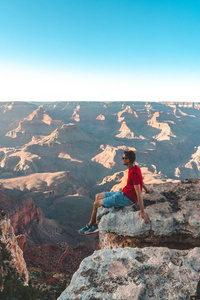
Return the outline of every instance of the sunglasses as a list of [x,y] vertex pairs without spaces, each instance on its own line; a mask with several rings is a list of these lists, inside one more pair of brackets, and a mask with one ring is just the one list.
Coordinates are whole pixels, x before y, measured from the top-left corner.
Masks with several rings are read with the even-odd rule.
[[127,159],[129,158],[123,156],[122,159],[122,160]]

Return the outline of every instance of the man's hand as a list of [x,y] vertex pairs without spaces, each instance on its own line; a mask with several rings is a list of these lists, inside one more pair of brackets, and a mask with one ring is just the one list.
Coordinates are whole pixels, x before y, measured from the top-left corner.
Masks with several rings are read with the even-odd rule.
[[147,214],[144,213],[146,212],[140,212],[140,216],[143,220],[144,219],[147,224],[150,223],[150,220]]
[[146,193],[152,193],[154,191],[150,188],[148,189],[146,185],[143,183],[143,189],[144,189]]
[[152,189],[148,189],[148,188],[144,191],[148,194],[149,194],[153,192],[153,190]]

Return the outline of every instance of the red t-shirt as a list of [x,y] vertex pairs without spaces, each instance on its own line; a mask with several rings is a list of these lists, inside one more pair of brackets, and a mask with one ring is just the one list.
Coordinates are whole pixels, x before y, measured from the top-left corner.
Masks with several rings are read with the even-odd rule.
[[127,184],[122,190],[122,191],[125,195],[128,198],[133,202],[137,202],[137,196],[134,187],[134,185],[139,185],[140,183],[140,188],[142,192],[143,184],[143,180],[141,171],[139,167],[137,166],[132,167],[134,168],[129,169],[128,173],[128,177]]

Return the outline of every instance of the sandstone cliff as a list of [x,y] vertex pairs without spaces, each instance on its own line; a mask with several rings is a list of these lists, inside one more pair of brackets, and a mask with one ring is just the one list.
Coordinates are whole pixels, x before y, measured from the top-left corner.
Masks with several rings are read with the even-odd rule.
[[56,221],[45,218],[40,207],[39,207],[33,202],[32,198],[26,199],[28,198],[17,197],[6,194],[2,191],[0,191],[0,203],[1,207],[6,213],[9,218],[15,234],[17,235],[21,234],[25,234],[28,245],[32,246],[36,244],[52,243],[57,242],[62,242],[63,240],[68,238],[68,234],[65,230],[60,227]]
[[[19,248],[16,237],[15,236],[13,228],[10,224],[10,220],[6,217],[4,212],[1,209],[0,214],[0,254],[1,262],[4,263],[4,259],[5,259],[5,262],[7,259],[9,266],[16,270],[19,274],[20,277],[24,276],[25,280],[24,284],[28,284],[28,280],[29,278],[28,273],[24,259],[22,250]],[[4,246],[11,257],[11,259],[8,259],[7,255],[5,258],[4,258],[4,251],[5,253]],[[2,264],[1,271],[2,272],[1,277],[4,273],[6,274],[8,270],[7,267],[5,269]]]
[[101,250],[94,252],[94,254],[83,261],[80,266],[78,271],[74,274],[70,285],[61,295],[58,300],[88,299],[106,299],[159,300],[190,299],[190,296],[195,294],[200,275],[200,206],[199,202],[200,194],[200,179],[191,179],[176,183],[165,183],[151,186],[155,192],[144,195],[145,210],[151,219],[150,224],[146,224],[139,216],[139,209],[138,205],[119,209],[113,208],[100,208],[98,212],[98,217],[100,234],[100,242]]

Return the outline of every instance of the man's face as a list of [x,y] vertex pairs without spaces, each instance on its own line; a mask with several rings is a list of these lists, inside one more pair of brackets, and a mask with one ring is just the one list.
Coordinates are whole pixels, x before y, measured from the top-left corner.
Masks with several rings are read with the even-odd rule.
[[123,165],[128,165],[129,160],[125,155],[122,157],[123,163]]

